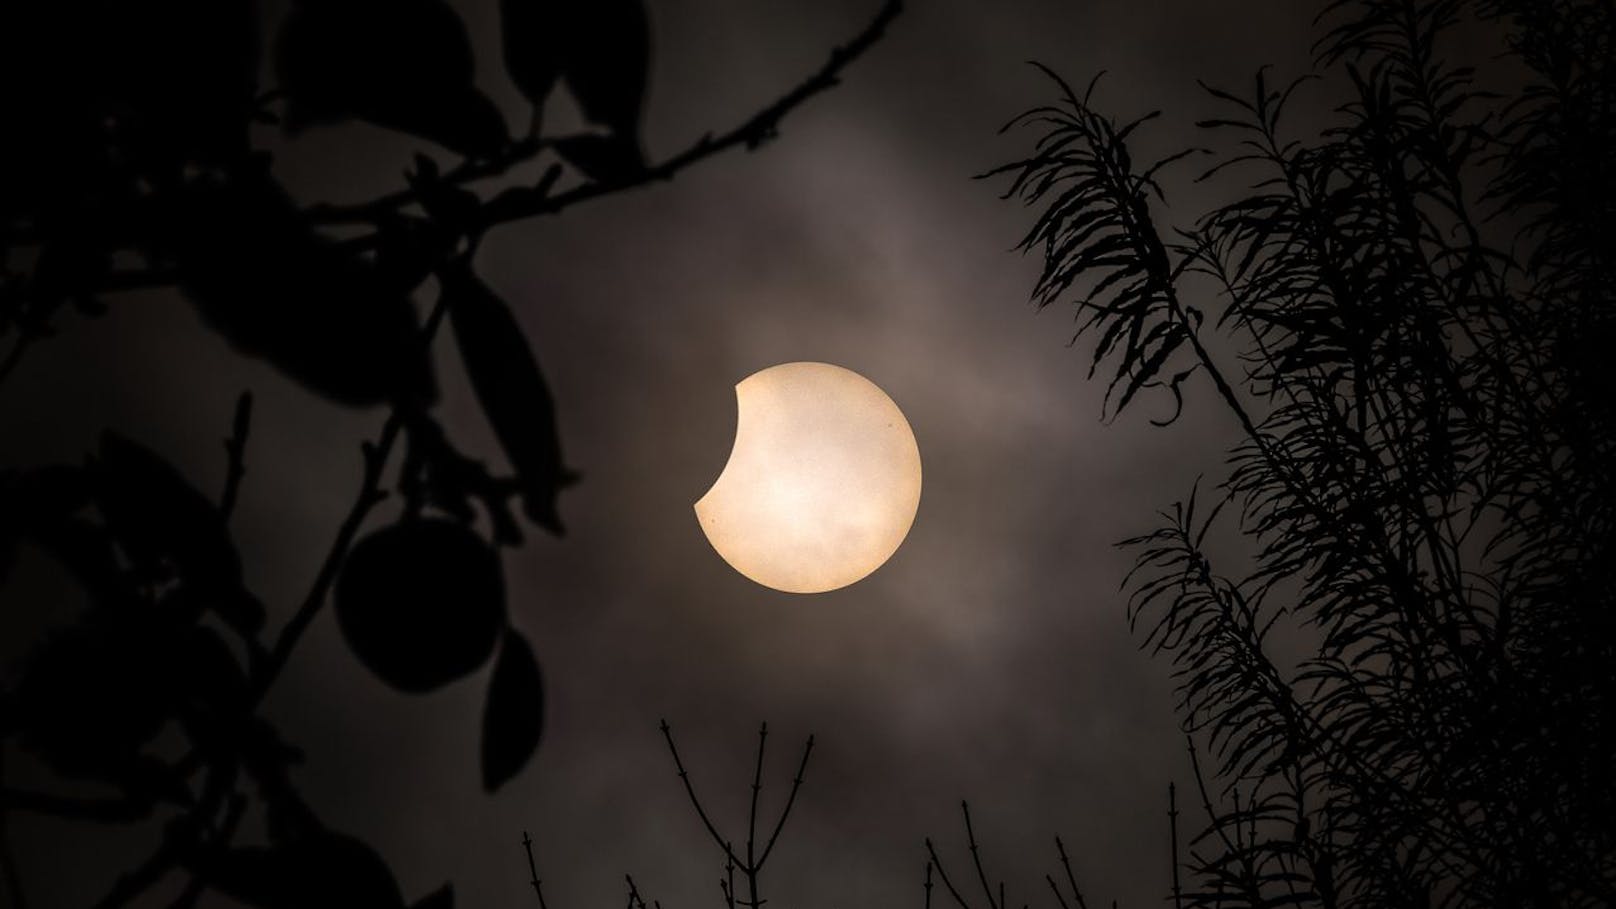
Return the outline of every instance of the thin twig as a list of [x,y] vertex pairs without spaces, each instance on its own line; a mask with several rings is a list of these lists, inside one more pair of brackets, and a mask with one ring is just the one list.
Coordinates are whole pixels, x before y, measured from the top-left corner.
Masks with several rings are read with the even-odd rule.
[[678,775],[696,812],[715,843],[723,850],[728,860],[739,865],[745,866],[731,848],[729,843],[719,832],[710,819],[695,792],[687,771],[682,763],[671,733],[671,728],[664,718],[660,723],[660,729],[663,734]]
[[1056,835],[1055,842],[1063,870],[1067,881],[1072,891],[1075,903],[1078,909],[1087,909],[1086,903],[1077,885],[1069,856],[1060,837]]
[[931,909],[931,902],[933,886],[932,875],[933,877],[933,864],[929,859],[925,866],[924,885],[924,904],[923,909]]
[[224,520],[228,522],[236,503],[240,484],[246,472],[245,461],[245,449],[250,430],[253,399],[251,391],[243,391],[238,398],[234,412],[231,435],[225,439],[224,444],[227,455],[227,472],[224,487],[220,497],[219,511]]
[[805,772],[814,744],[814,735],[809,735],[795,776],[784,807],[771,835],[757,862],[757,866],[760,871],[772,851],[789,816],[805,777]]
[[403,426],[403,416],[396,408],[388,417],[376,441],[361,445],[364,465],[361,488],[323,562],[314,582],[300,607],[282,630],[254,683],[250,703],[256,707],[283,669],[304,633],[325,603],[330,588],[335,581],[347,553],[370,511],[388,496],[381,488],[381,481],[387,461]]
[[527,831],[524,830],[522,844],[525,851],[530,871],[530,883],[534,891],[541,909],[546,909],[545,899],[542,890],[542,883],[537,874],[536,865],[533,855],[532,846],[532,841]]
[[930,864],[936,867],[937,873],[956,904],[961,909],[971,909],[968,903],[953,884],[939,855],[931,838],[927,837],[925,843],[930,859]]
[[[527,138],[511,144],[497,156],[481,160],[467,159],[436,179],[439,184],[460,185],[502,175],[515,166],[529,161],[554,141]],[[328,224],[371,222],[395,210],[420,201],[420,194],[416,188],[409,187],[388,193],[363,203],[351,205],[317,204],[304,208],[303,212],[313,223]]]
[[1180,875],[1180,865],[1178,851],[1178,835],[1177,821],[1179,812],[1176,807],[1176,785],[1170,781],[1169,786],[1169,809],[1168,814],[1170,830],[1172,889],[1175,909],[1183,909]]
[[969,849],[978,878],[988,902],[989,909],[1001,909],[1001,902],[996,902],[980,856],[980,851],[978,843],[974,835],[974,831],[969,813],[968,802],[962,801],[961,805],[967,836]]
[[1047,883],[1057,900],[1058,905],[1063,909],[1071,909],[1064,896],[1060,891],[1052,875],[1045,874],[1045,879]]
[[761,776],[768,732],[766,721],[760,727],[748,817],[748,828],[746,848],[747,859],[744,871],[747,879],[749,900],[748,905],[753,909],[757,909],[761,904],[758,891],[758,863],[756,857],[756,827],[757,807],[761,789]]
[[[863,30],[847,43],[834,49],[825,65],[781,97],[732,129],[716,135],[709,133],[679,153],[661,162],[617,179],[590,181],[552,197],[548,192],[509,190],[481,209],[469,232],[473,237],[498,224],[543,214],[554,214],[570,206],[596,197],[672,179],[682,170],[735,146],[753,150],[776,136],[781,121],[798,106],[839,84],[841,72],[879,40],[902,9],[902,0],[888,0]],[[373,220],[403,204],[419,200],[415,191],[402,191],[356,207],[318,211],[319,217],[343,220]],[[443,179],[461,182],[482,176],[474,167],[452,172]],[[358,248],[368,248],[380,239],[374,234],[353,241]]]
[[736,866],[730,844],[727,842],[723,845],[726,853],[725,869],[726,877],[720,880],[720,885],[724,895],[727,909],[734,909],[735,902],[734,897],[734,875]]
[[646,904],[639,892],[631,874],[625,874],[628,890],[627,909],[646,909]]

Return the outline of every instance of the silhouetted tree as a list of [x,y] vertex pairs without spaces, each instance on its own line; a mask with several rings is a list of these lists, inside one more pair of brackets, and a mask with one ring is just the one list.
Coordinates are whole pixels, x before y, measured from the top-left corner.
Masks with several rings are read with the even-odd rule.
[[[1611,374],[1616,198],[1616,8],[1602,0],[1336,0],[1325,5],[1317,57],[1325,88],[1258,75],[1244,93],[1207,87],[1228,113],[1202,124],[1225,149],[1201,178],[1223,188],[1244,174],[1246,190],[1181,228],[1164,229],[1163,167],[1201,152],[1187,151],[1143,165],[1129,144],[1152,116],[1119,123],[1053,74],[1061,97],[1012,121],[1039,133],[1030,156],[991,172],[1040,214],[1021,246],[1043,254],[1036,303],[1075,302],[1081,337],[1095,337],[1094,369],[1106,372],[1108,415],[1122,412],[1147,388],[1169,394],[1176,419],[1192,377],[1204,380],[1241,433],[1216,496],[1192,494],[1163,513],[1161,526],[1124,543],[1138,554],[1127,615],[1149,651],[1171,658],[1207,827],[1190,840],[1175,903],[1199,906],[1601,906],[1616,903],[1616,606],[1612,594],[1616,443]],[[1297,134],[1283,115],[1306,91],[1346,93],[1321,133]],[[1482,73],[1451,61],[1457,27],[1500,38],[1503,59]],[[1207,542],[1232,533],[1249,545],[1248,563],[1214,564]],[[1306,651],[1298,663],[1276,657],[1269,645],[1275,627]],[[1478,80],[1501,73],[1507,85],[1488,91]]]
[[[758,810],[763,784],[763,772],[768,736],[768,723],[761,724],[750,792],[746,837],[743,848],[722,833],[698,795],[694,784],[680,756],[669,724],[663,719],[659,727],[676,773],[694,812],[719,854],[723,873],[718,882],[719,895],[726,909],[759,909],[768,901],[761,894],[762,871],[776,848],[803,784],[814,745],[814,736],[807,738],[785,801],[773,824],[758,827]],[[533,890],[540,909],[547,907],[531,838],[525,830],[522,840]],[[625,874],[627,889],[627,909],[646,909],[646,904],[631,874]],[[660,909],[660,901],[653,901],[653,906]]]
[[[818,71],[740,123],[665,157],[645,154],[640,131],[651,33],[641,1],[503,0],[503,60],[533,111],[531,131],[513,140],[501,110],[475,86],[473,49],[458,15],[445,0],[293,0],[272,42],[262,41],[254,0],[21,0],[0,12],[0,80],[8,138],[0,150],[0,380],[14,377],[25,352],[60,327],[68,310],[96,316],[129,289],[173,286],[231,346],[336,404],[387,409],[382,431],[364,446],[360,489],[301,604],[271,633],[271,611],[248,590],[228,524],[245,470],[252,397],[242,395],[228,442],[228,483],[215,500],[141,443],[108,432],[87,462],[0,470],[0,583],[23,545],[55,557],[82,586],[89,606],[79,622],[45,640],[0,691],[0,763],[15,743],[60,777],[55,792],[5,786],[0,804],[0,903],[22,908],[25,887],[5,845],[5,815],[21,810],[92,822],[152,823],[159,843],[150,858],[120,877],[99,906],[125,905],[176,873],[186,881],[176,906],[191,905],[208,889],[258,907],[403,907],[406,902],[385,863],[366,843],[327,828],[293,783],[298,753],[256,711],[316,615],[333,600],[340,630],[359,662],[400,692],[429,692],[494,660],[482,729],[482,783],[491,792],[520,771],[541,739],[543,694],[535,651],[508,622],[500,550],[523,542],[519,517],[560,536],[557,493],[577,478],[563,458],[549,388],[509,306],[474,272],[474,254],[489,229],[661,181],[722,152],[764,145],[790,111],[836,84],[843,69],[878,40],[900,7],[892,0]],[[252,146],[252,125],[278,122],[289,134],[349,120],[364,120],[454,153],[452,168],[418,154],[402,189],[359,204],[307,203],[282,188],[268,153]],[[436,389],[428,350],[444,323],[513,474],[500,476],[456,447],[433,413]],[[538,113],[560,84],[597,129],[574,135],[544,134]],[[249,810],[268,833],[267,843],[239,845],[234,836]],[[260,55],[272,44],[273,90],[259,91]],[[368,520],[386,499],[398,504],[383,527],[367,530]],[[447,887],[413,905],[446,909],[453,901]],[[435,302],[422,321],[413,298],[435,284]],[[178,750],[156,740],[165,727],[181,731]]]

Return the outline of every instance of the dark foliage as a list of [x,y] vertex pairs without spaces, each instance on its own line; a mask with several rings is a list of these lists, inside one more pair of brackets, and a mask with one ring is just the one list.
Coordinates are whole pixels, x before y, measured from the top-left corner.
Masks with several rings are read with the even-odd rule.
[[543,691],[539,668],[531,648],[515,630],[506,630],[500,654],[491,679],[483,722],[481,757],[481,771],[484,788],[492,792],[519,771],[537,746],[543,731]]
[[[0,768],[14,745],[55,773],[53,791],[0,788],[0,903],[23,907],[27,889],[4,844],[7,814],[25,810],[88,823],[146,823],[156,844],[151,856],[119,877],[98,905],[123,906],[165,881],[184,880],[176,906],[191,906],[208,890],[260,907],[401,907],[407,904],[384,859],[368,845],[326,826],[294,785],[299,754],[257,711],[328,598],[349,649],[380,680],[403,692],[431,692],[491,664],[481,746],[483,786],[492,792],[525,768],[543,736],[544,684],[535,648],[510,624],[500,550],[524,542],[514,502],[533,525],[560,536],[559,492],[578,477],[564,462],[551,388],[513,310],[474,271],[479,242],[489,229],[672,177],[721,152],[764,145],[790,111],[836,84],[843,69],[878,40],[900,7],[891,1],[819,70],[741,123],[662,159],[647,162],[640,139],[651,31],[640,0],[601,3],[543,0],[503,3],[505,65],[536,111],[530,135],[513,140],[503,114],[475,85],[476,59],[460,17],[446,0],[295,0],[263,48],[253,0],[22,1],[0,11],[0,86],[10,130],[30,141],[0,143],[0,381],[17,375],[25,353],[77,313],[94,318],[134,289],[174,288],[227,343],[331,403],[387,409],[382,431],[363,446],[360,487],[303,600],[287,611],[265,607],[251,591],[229,522],[245,472],[252,397],[243,394],[226,441],[227,483],[216,499],[140,442],[110,434],[84,463],[0,469],[0,583],[24,547],[52,557],[83,588],[86,612],[33,650],[16,678],[0,679]],[[418,153],[401,189],[353,206],[296,200],[278,181],[272,155],[254,146],[254,131],[277,125],[290,135],[356,120],[387,128],[459,161],[448,169]],[[445,318],[511,473],[505,476],[457,448],[436,417],[431,347]],[[556,84],[564,84],[599,132],[544,136],[536,113]],[[446,885],[414,905],[449,909],[454,895]],[[260,59],[272,59],[275,85],[259,87]],[[431,282],[436,301],[423,318],[417,302]],[[241,828],[266,832],[263,842],[237,843]]]
[[[1202,374],[1242,434],[1216,496],[1191,496],[1164,513],[1161,527],[1125,542],[1138,553],[1128,614],[1148,649],[1173,661],[1185,730],[1212,753],[1205,773],[1191,745],[1207,826],[1191,840],[1175,902],[1199,906],[1604,906],[1616,901],[1616,647],[1611,569],[1616,531],[1616,435],[1609,396],[1616,76],[1611,67],[1616,12],[1594,0],[1465,3],[1460,0],[1334,0],[1320,18],[1319,71],[1349,98],[1317,136],[1293,135],[1284,115],[1313,85],[1275,84],[1260,70],[1248,91],[1208,90],[1229,112],[1202,125],[1224,150],[1202,178],[1224,186],[1245,176],[1246,192],[1174,233],[1158,228],[1161,163],[1137,164],[1128,144],[1145,119],[1118,124],[1057,78],[1062,98],[1014,121],[1040,131],[1031,156],[995,171],[1039,216],[1023,247],[1044,254],[1037,303],[1076,300],[1080,335],[1095,337],[1094,370],[1106,370],[1111,414],[1159,386],[1181,407],[1184,382]],[[1519,67],[1524,86],[1484,89],[1475,70],[1450,61],[1457,26],[1501,38],[1502,68]],[[1232,575],[1213,561],[1208,540],[1229,526],[1249,544],[1250,562]],[[1309,646],[1295,666],[1272,655],[1274,633]]]

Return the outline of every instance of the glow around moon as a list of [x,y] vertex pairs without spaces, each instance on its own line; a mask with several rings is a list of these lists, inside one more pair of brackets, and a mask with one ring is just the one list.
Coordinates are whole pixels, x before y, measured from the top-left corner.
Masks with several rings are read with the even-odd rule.
[[921,463],[915,437],[900,409],[878,386],[853,371],[825,363],[797,362],[773,366],[751,375],[736,386],[738,417],[734,447],[720,477],[694,507],[701,527],[714,548],[736,571],[760,584],[786,592],[815,594],[855,583],[885,563],[905,539],[917,511],[921,489]]

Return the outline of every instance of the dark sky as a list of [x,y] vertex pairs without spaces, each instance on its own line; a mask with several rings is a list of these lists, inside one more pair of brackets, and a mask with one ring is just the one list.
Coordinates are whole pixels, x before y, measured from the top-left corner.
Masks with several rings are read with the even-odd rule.
[[[815,732],[820,746],[765,894],[779,907],[919,905],[924,835],[938,837],[966,872],[957,801],[970,798],[990,863],[1010,881],[1012,902],[1046,903],[1053,834],[1064,834],[1088,893],[1153,906],[1166,887],[1165,787],[1188,779],[1165,664],[1137,651],[1117,592],[1127,558],[1112,548],[1216,465],[1233,429],[1208,407],[1166,431],[1150,428],[1151,401],[1108,428],[1100,423],[1100,386],[1086,383],[1087,347],[1069,348],[1070,311],[1035,314],[1026,301],[1036,264],[1009,252],[1031,215],[970,176],[1019,153],[1027,141],[995,135],[1002,121],[1052,90],[1024,61],[1038,58],[1079,80],[1108,69],[1100,104],[1126,115],[1161,107],[1167,116],[1145,142],[1163,150],[1198,139],[1191,124],[1208,109],[1195,78],[1241,84],[1264,61],[1291,75],[1305,66],[1311,5],[1285,0],[915,3],[840,87],[789,118],[777,144],[713,160],[666,184],[493,233],[477,260],[485,278],[515,306],[556,392],[568,458],[587,478],[563,497],[568,538],[537,537],[505,557],[515,623],[533,638],[549,682],[547,738],[529,769],[491,798],[479,789],[476,744],[487,671],[427,697],[400,696],[363,672],[325,614],[314,626],[266,708],[308,755],[298,779],[331,824],[376,843],[412,898],[452,879],[463,907],[518,907],[530,899],[518,838],[531,829],[556,909],[612,904],[627,870],[670,909],[717,901],[719,864],[675,779],[655,727],[666,716],[720,824],[740,836],[757,723],[773,729],[766,796],[782,797],[802,737]],[[213,489],[224,475],[219,442],[242,387],[259,395],[249,473],[235,522],[252,582],[282,621],[305,588],[358,482],[358,444],[383,418],[326,404],[230,351],[176,298],[155,293],[120,298],[104,321],[71,324],[0,390],[5,463],[74,459],[109,425],[149,442]],[[890,564],[851,588],[810,598],[777,593],[740,578],[707,546],[690,510],[725,462],[734,424],[733,384],[757,369],[790,360],[828,360],[868,375],[904,408],[921,446],[926,486],[913,532]],[[796,82],[874,13],[875,0],[805,3],[684,0],[652,3],[655,50],[647,128],[653,158],[734,123]],[[396,186],[416,144],[364,127],[338,127],[286,142],[267,130],[281,176],[307,198],[358,199]],[[39,906],[86,904],[153,835],[99,837],[84,827],[18,819],[16,832]],[[466,448],[498,460],[449,345],[441,345],[442,415]],[[526,117],[498,62],[493,0],[460,3],[483,54],[478,80],[518,124]],[[17,642],[50,616],[8,610],[5,636]],[[1172,200],[1188,216],[1198,205],[1186,171]],[[29,586],[51,586],[49,566],[28,564]]]

